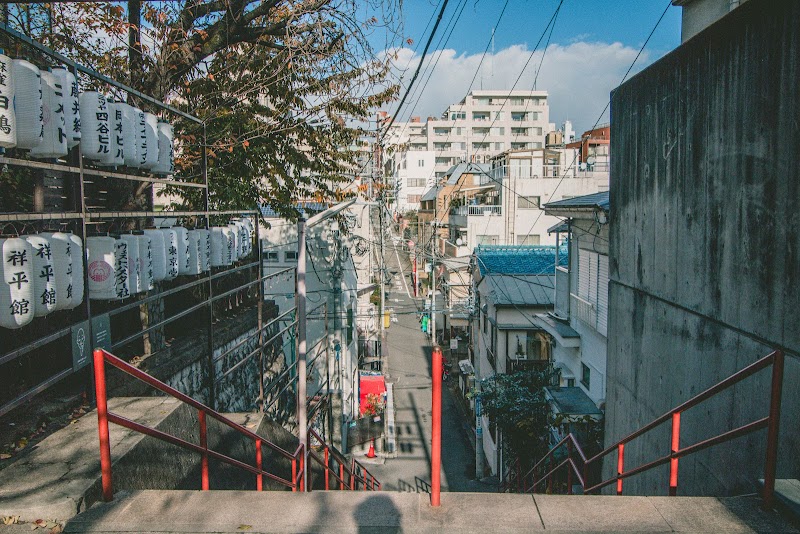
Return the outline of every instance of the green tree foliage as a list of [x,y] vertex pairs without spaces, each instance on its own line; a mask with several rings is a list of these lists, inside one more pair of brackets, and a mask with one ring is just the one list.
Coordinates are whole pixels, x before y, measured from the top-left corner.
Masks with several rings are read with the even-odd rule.
[[551,384],[552,372],[548,370],[529,370],[506,375],[496,375],[481,381],[481,398],[484,412],[503,434],[504,457],[510,460],[518,457],[522,466],[528,466],[543,457],[549,450],[549,437],[553,421],[550,407],[545,397],[544,388]]
[[[126,11],[118,4],[99,2],[12,5],[7,12],[10,26],[113,78],[129,82],[133,87],[202,118],[206,125],[211,208],[248,207],[264,202],[286,216],[294,216],[293,203],[302,199],[329,201],[341,196],[358,174],[355,146],[371,113],[395,97],[399,87],[387,80],[392,56],[376,53],[370,42],[370,32],[397,29],[399,3],[346,0],[185,0],[175,2],[142,2],[141,40],[130,43]],[[168,116],[176,127],[177,148],[176,179],[201,181],[202,126]],[[204,201],[198,192],[184,188],[166,188],[179,205],[204,209]],[[112,195],[130,208],[140,206],[149,186],[142,183],[126,194]],[[146,110],[157,111],[146,103],[122,94],[117,95]],[[111,90],[94,83],[94,89]]]

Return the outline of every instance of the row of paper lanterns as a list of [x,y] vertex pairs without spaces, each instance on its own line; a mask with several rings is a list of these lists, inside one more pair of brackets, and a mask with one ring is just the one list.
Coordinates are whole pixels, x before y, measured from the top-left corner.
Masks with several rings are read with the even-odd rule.
[[[120,300],[154,289],[156,282],[171,280],[182,275],[197,275],[209,271],[211,267],[228,266],[252,253],[253,225],[249,219],[234,220],[227,226],[190,230],[183,227],[148,229],[140,233],[122,235],[118,238],[107,236],[88,237],[86,244],[86,264],[89,299]],[[70,233],[54,232],[0,240],[3,282],[0,286],[0,326],[11,329],[22,328],[34,319],[55,311],[75,308],[84,301],[84,253],[80,238]]]
[[43,71],[25,59],[13,59],[0,52],[0,147],[26,149],[33,158],[48,159],[64,157],[70,148],[80,144],[83,156],[103,166],[125,166],[150,170],[153,174],[169,175],[174,173],[174,134],[172,126],[153,115],[122,102],[116,102],[95,91],[79,92],[78,83],[73,73],[61,66]]

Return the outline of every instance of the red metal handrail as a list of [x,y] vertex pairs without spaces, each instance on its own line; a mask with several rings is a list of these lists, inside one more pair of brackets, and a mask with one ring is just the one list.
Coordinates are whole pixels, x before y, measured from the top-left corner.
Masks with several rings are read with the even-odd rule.
[[[264,476],[295,491],[303,491],[302,474],[305,467],[303,447],[299,445],[293,454],[228,419],[212,409],[143,372],[104,350],[98,349],[93,352],[100,446],[101,468],[103,499],[110,502],[113,498],[112,471],[108,424],[109,422],[201,454],[201,489],[209,490],[208,458],[210,457],[255,474],[257,490],[262,490]],[[198,410],[198,418],[200,430],[200,445],[195,444],[153,428],[148,427],[108,411],[105,371],[105,362],[174,398]],[[256,466],[252,466],[208,448],[206,416],[219,421],[254,442]],[[262,446],[266,446],[282,457],[292,461],[292,480],[284,479],[263,469],[262,462]]]
[[[331,489],[330,482],[331,473],[335,480],[339,482],[339,489],[346,489],[355,490],[360,480],[364,489],[376,490],[381,487],[373,475],[355,459],[349,461],[334,448],[327,445],[315,430],[308,428],[309,435],[321,443],[323,450],[323,459],[309,449],[308,456],[324,469],[325,490]],[[336,462],[337,470],[332,464],[331,460]],[[359,474],[359,470],[363,471],[364,475]]]
[[[623,479],[668,463],[670,467],[669,484],[669,495],[677,496],[679,459],[712,446],[720,444],[761,429],[767,428],[767,436],[763,497],[764,507],[772,508],[776,471],[778,438],[784,363],[783,351],[774,351],[669,411],[595,455],[587,459],[573,435],[569,434],[557,444],[523,476],[519,467],[512,471],[504,488],[512,488],[515,481],[520,491],[534,491],[543,480],[548,480],[548,487],[552,492],[552,476],[566,465],[568,492],[572,491],[571,476],[577,476],[586,493],[591,493],[616,482],[619,496],[623,491]],[[718,435],[680,449],[680,421],[682,413],[760,371],[772,366],[770,404],[769,415]],[[670,453],[632,469],[625,470],[624,453],[626,444],[667,421],[671,421]],[[615,451],[617,452],[617,475],[587,487],[589,466]],[[557,450],[566,444],[568,457],[537,479],[536,472],[540,467],[552,465]],[[531,486],[525,486],[524,480],[530,476],[533,480]],[[578,462],[572,457],[578,452]],[[582,470],[577,468],[580,462]]]

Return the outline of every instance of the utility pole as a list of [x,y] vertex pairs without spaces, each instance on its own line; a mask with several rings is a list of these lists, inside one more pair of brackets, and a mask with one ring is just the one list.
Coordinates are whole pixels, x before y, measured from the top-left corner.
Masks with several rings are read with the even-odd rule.
[[378,195],[379,201],[377,204],[379,224],[378,226],[380,254],[379,273],[380,278],[379,282],[380,292],[379,327],[380,345],[380,359],[382,367],[386,355],[385,342],[385,285],[384,281],[386,272],[384,254],[384,222],[385,190],[382,177],[383,177],[382,146],[381,130],[382,126],[381,116],[379,113],[377,124],[375,153],[374,180],[379,186]]
[[[307,465],[306,460],[308,443],[307,426],[307,364],[306,360],[307,344],[306,290],[305,276],[306,272],[306,222],[304,218],[300,218],[297,223],[298,243],[298,257],[296,302],[298,339],[297,360],[297,410],[298,438],[304,458],[303,467]],[[303,470],[303,488],[307,489],[307,468]]]

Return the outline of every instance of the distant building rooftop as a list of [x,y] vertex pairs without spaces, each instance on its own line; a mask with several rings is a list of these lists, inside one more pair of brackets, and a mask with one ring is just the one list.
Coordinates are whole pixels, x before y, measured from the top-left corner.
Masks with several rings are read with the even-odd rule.
[[490,169],[490,164],[481,164],[470,162],[462,162],[453,166],[447,171],[446,176],[448,177],[447,184],[453,185],[458,183],[459,180],[463,174],[473,174],[484,175],[489,173]]
[[443,187],[439,186],[432,187],[423,194],[420,201],[428,201],[435,200],[439,191]]
[[554,295],[554,275],[524,275],[490,274],[482,279],[482,283],[486,283],[491,294],[491,298],[495,306],[528,307],[532,306],[541,307],[552,306]]
[[[528,275],[553,274],[555,270],[556,247],[552,246],[498,245],[480,245],[474,249],[475,261],[480,271],[481,277],[490,274],[511,274]],[[559,253],[559,266],[568,266],[568,255],[566,247],[562,247]]]

